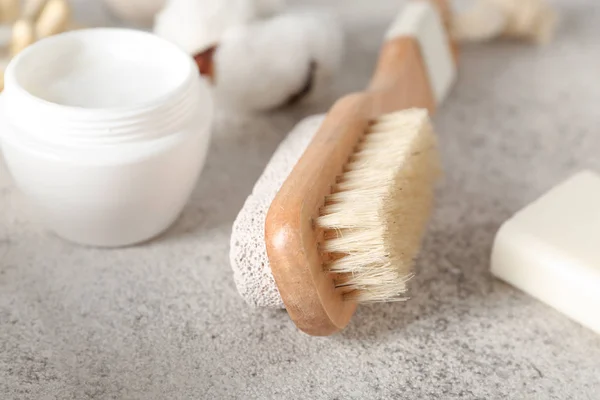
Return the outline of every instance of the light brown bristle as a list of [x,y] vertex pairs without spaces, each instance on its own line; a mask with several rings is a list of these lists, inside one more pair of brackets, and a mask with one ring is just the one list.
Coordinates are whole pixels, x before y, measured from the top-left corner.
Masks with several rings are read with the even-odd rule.
[[327,256],[326,270],[337,275],[336,284],[345,294],[346,299],[361,302],[376,302],[402,300],[407,288],[407,282],[412,276],[412,270],[432,208],[435,181],[439,175],[440,167],[436,139],[426,109],[410,109],[382,116],[374,121],[359,143],[333,188],[333,193],[325,199],[325,204],[315,225],[326,232],[320,248]]

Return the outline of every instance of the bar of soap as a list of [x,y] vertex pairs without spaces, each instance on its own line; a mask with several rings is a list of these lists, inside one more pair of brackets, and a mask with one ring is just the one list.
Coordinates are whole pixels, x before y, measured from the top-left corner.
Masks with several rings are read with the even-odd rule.
[[579,173],[555,188],[519,212],[503,224],[497,235],[492,253],[491,268],[493,275],[522,290],[532,296],[546,303],[576,321],[600,334],[600,176],[589,171]]

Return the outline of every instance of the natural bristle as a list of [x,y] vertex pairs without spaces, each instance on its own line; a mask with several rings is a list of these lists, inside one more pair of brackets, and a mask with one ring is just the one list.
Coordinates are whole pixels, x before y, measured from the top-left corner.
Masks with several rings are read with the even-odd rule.
[[402,300],[407,288],[407,282],[412,276],[412,270],[432,208],[435,182],[440,170],[436,139],[426,110],[410,109],[380,117],[372,123],[369,130],[360,141],[333,188],[333,193],[327,197],[316,225],[327,233],[320,247],[328,256],[325,268],[336,275],[336,284],[345,294],[346,298],[360,302],[374,302]]

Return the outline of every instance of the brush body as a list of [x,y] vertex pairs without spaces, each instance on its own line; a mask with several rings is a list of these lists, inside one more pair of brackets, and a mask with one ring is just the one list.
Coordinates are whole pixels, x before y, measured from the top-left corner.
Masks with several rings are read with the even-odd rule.
[[[330,335],[344,328],[349,322],[356,308],[355,301],[347,301],[354,287],[340,288],[340,276],[328,273],[327,266],[337,256],[320,250],[327,233],[316,226],[327,196],[330,195],[347,162],[351,158],[358,143],[367,132],[372,121],[385,114],[398,110],[416,107],[433,110],[435,102],[420,55],[418,43],[413,38],[402,38],[387,43],[389,57],[384,57],[373,82],[372,90],[364,93],[347,96],[336,103],[313,140],[278,193],[271,205],[265,225],[265,240],[271,269],[289,315],[300,329],[312,335]],[[393,75],[389,73],[391,65],[395,66]]]
[[[393,26],[382,50],[376,72],[367,91],[342,98],[333,107],[272,201],[265,219],[264,244],[268,257],[268,265],[262,263],[263,272],[270,268],[283,303],[291,318],[300,329],[312,335],[329,335],[343,329],[349,322],[359,302],[397,300],[402,298],[430,211],[435,180],[438,169],[435,141],[428,116],[446,95],[456,73],[451,44],[446,34],[441,17],[429,2],[413,2],[407,11],[412,18],[399,18],[396,23],[409,26]],[[232,261],[245,261],[237,243],[240,237],[235,224],[232,242]],[[433,48],[443,49],[446,69],[437,69],[431,64],[439,55]]]

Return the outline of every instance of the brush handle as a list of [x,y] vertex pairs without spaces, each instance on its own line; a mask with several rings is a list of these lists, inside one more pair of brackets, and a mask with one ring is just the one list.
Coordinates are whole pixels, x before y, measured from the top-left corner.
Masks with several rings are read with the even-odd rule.
[[271,269],[288,313],[299,329],[311,335],[324,336],[338,332],[348,324],[356,308],[355,302],[344,301],[344,290],[335,287],[334,276],[324,270],[324,263],[328,262],[327,255],[320,252],[319,243],[323,241],[323,232],[315,226],[314,222],[319,215],[326,196],[331,195],[332,188],[360,138],[367,130],[371,120],[387,113],[413,107],[435,109],[436,100],[430,86],[419,43],[415,38],[407,36],[393,39],[384,45],[375,75],[367,91],[347,96],[341,99],[334,105],[317,133],[274,199],[267,215],[265,229],[265,241]]
[[428,109],[430,113],[434,113],[436,108],[436,101],[433,94],[419,44],[413,37],[401,37],[386,42],[382,49],[375,73],[367,90],[380,114],[375,116],[412,107]]

